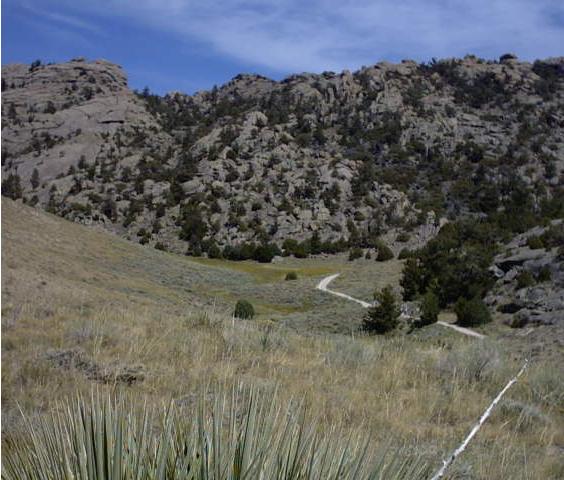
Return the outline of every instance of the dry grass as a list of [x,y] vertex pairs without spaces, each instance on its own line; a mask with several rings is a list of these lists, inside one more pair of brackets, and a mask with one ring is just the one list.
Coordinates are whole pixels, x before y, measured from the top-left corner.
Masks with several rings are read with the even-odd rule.
[[[52,410],[56,402],[77,392],[88,393],[95,385],[102,390],[126,391],[155,405],[172,400],[184,404],[192,402],[195,394],[214,384],[229,386],[242,384],[278,391],[282,401],[301,398],[320,418],[322,428],[341,427],[370,434],[373,445],[404,445],[436,464],[457,445],[494,396],[519,367],[521,358],[514,359],[496,342],[479,342],[434,326],[410,337],[371,338],[325,333],[304,334],[287,328],[284,322],[263,314],[257,321],[233,321],[219,296],[214,309],[214,295],[201,297],[197,290],[206,284],[233,295],[255,286],[246,273],[221,270],[132,245],[108,235],[85,230],[42,214],[30,217],[28,209],[3,201],[3,264],[2,406],[4,435],[14,435],[21,425],[16,405],[36,416]],[[564,476],[560,447],[564,445],[562,375],[560,367],[536,363],[508,395],[506,404],[495,413],[451,472],[451,478],[492,479],[556,479]],[[266,284],[264,303],[280,304],[267,297],[281,287],[303,289],[316,279],[308,277],[298,281]],[[330,311],[335,301],[321,293],[304,292],[301,302]],[[67,352],[79,348],[81,360],[63,366],[53,361],[53,352]],[[117,375],[104,377],[106,383],[90,379],[85,360]],[[142,366],[143,378],[129,384],[118,380],[118,373]],[[56,242],[49,237],[55,227],[60,233]],[[347,315],[360,313],[353,304]],[[280,318],[294,316],[281,311]]]

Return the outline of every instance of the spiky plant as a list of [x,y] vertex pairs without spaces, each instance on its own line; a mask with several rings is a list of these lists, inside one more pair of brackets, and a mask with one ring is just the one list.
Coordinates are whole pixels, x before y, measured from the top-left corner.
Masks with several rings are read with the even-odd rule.
[[343,439],[335,429],[322,434],[314,421],[307,421],[302,408],[282,408],[269,396],[234,390],[229,394],[218,395],[211,406],[202,401],[192,409],[172,404],[166,409],[136,405],[125,397],[112,398],[93,395],[87,400],[79,397],[60,406],[51,416],[33,420],[26,419],[26,431],[23,435],[5,438],[3,448],[3,480],[45,479],[70,480],[181,480],[298,479],[423,479],[429,472],[421,461],[401,449],[393,454],[374,454],[368,439],[356,434]]

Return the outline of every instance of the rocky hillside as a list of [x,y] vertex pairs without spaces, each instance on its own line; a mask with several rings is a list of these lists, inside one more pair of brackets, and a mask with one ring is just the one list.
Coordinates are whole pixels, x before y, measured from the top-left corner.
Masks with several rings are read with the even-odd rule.
[[564,222],[559,220],[546,227],[537,227],[513,238],[494,259],[492,270],[497,280],[486,301],[501,313],[506,323],[512,327],[517,328],[528,326],[561,324],[564,319]]
[[[228,246],[231,258],[246,254],[233,248],[243,242],[274,243],[300,253],[340,250],[349,245],[377,247],[380,236],[398,248],[419,246],[436,233],[440,218],[456,218],[462,214],[477,216],[506,211],[535,211],[562,195],[564,172],[564,57],[528,63],[506,54],[498,61],[485,61],[472,56],[423,64],[407,61],[400,64],[381,63],[353,72],[293,75],[280,82],[253,75],[239,75],[221,87],[191,96],[176,92],[163,96],[129,90],[123,69],[108,62],[78,59],[62,64],[9,65],[2,68],[2,192],[81,223],[98,224],[130,239],[172,251],[217,254],[218,248]],[[519,221],[519,215],[511,214],[507,221]]]

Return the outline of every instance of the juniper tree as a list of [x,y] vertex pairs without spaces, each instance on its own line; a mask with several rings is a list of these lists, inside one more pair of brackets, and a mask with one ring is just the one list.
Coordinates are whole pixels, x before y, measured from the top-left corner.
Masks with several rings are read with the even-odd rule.
[[363,318],[363,323],[362,328],[369,333],[384,334],[396,328],[399,322],[400,311],[397,305],[395,296],[393,292],[392,288],[389,284],[380,291],[375,293],[376,305],[370,308]]
[[421,308],[421,317],[415,324],[416,327],[422,327],[437,322],[440,310],[438,297],[432,290],[428,290],[425,294],[422,299]]
[[413,258],[408,258],[405,264],[402,277],[400,283],[403,288],[403,300],[408,301],[413,300],[417,294],[419,290],[420,274],[421,274],[417,259]]
[[4,196],[11,198],[15,200],[22,197],[22,190],[20,178],[18,174],[9,174],[7,178],[3,181],[1,187],[3,197]]
[[32,188],[35,189],[39,186],[40,182],[39,173],[37,169],[38,168],[34,168],[30,181]]

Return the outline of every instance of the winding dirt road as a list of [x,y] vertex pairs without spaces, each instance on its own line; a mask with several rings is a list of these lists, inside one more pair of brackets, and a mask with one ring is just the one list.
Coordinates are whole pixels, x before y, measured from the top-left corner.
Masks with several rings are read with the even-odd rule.
[[[365,308],[370,308],[373,304],[364,301],[343,293],[328,289],[329,284],[341,274],[339,273],[323,278],[315,288],[319,290],[357,303],[361,305]],[[437,324],[454,330],[460,333],[477,338],[484,338],[484,335],[467,328],[455,325],[442,321],[438,321]]]
[[373,305],[362,300],[357,299],[353,297],[343,293],[331,290],[327,288],[330,282],[331,282],[341,274],[337,273],[324,278],[319,283],[316,288],[320,290],[331,294],[357,303],[361,305],[367,309]]

